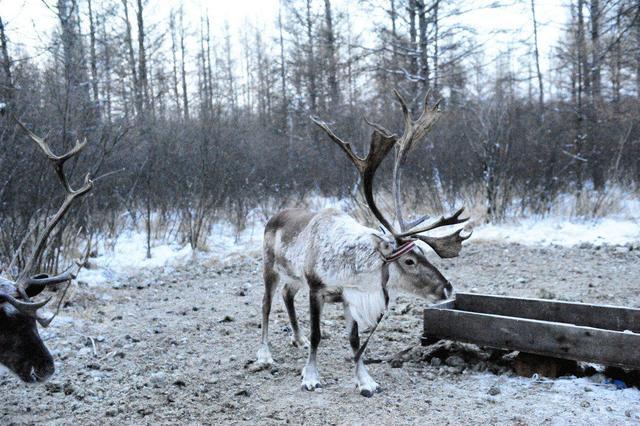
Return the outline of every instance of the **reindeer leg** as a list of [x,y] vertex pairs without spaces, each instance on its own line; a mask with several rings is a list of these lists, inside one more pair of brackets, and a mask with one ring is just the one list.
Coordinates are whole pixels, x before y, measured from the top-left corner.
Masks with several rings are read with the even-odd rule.
[[310,317],[311,327],[309,353],[307,362],[302,373],[303,376],[302,385],[303,390],[313,391],[317,388],[321,388],[320,377],[317,369],[316,360],[317,351],[321,338],[320,319],[324,300],[320,291],[310,288],[309,294],[310,302]]
[[[372,379],[361,357],[355,360],[355,377],[358,390],[362,396],[369,397],[373,396],[374,393],[378,393],[382,391],[381,387]],[[360,349],[360,344],[358,324],[352,317],[347,304],[345,304],[344,309],[346,321],[347,332],[349,335],[349,341],[355,357]]]
[[264,271],[265,291],[263,299],[262,314],[262,331],[261,346],[257,353],[257,364],[272,365],[274,361],[271,354],[268,342],[268,338],[269,318],[273,297],[278,285],[279,275],[273,270],[273,265],[265,264]]
[[294,347],[302,347],[309,348],[309,340],[301,334],[294,304],[294,299],[301,286],[287,282],[283,288],[283,300],[289,316],[292,332],[291,342]]

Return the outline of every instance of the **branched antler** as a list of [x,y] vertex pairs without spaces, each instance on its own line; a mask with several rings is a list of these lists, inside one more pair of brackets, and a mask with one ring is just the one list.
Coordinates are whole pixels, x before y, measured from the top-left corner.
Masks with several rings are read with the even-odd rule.
[[404,219],[402,211],[401,192],[401,168],[405,163],[407,158],[407,154],[414,146],[419,141],[429,132],[438,120],[441,114],[439,107],[441,100],[438,100],[433,107],[429,108],[428,101],[430,94],[430,90],[425,96],[423,104],[423,111],[417,120],[413,121],[411,114],[404,99],[398,91],[394,89],[394,93],[402,109],[404,120],[404,131],[402,137],[397,141],[393,172],[393,193],[396,217],[402,232],[423,222],[426,218],[426,215],[421,217],[411,223],[407,224]]
[[[68,288],[67,284],[58,303],[55,314],[51,318],[45,319],[37,316],[37,310],[46,305],[52,298],[47,299],[42,302],[31,302],[28,292],[38,292],[47,286],[56,285],[71,281],[77,276],[89,253],[89,244],[83,261],[76,263],[77,268],[74,272],[68,270],[55,276],[42,275],[32,276],[33,270],[41,256],[46,246],[47,240],[52,231],[65,215],[76,199],[80,198],[92,189],[93,183],[88,173],[85,177],[83,185],[77,189],[72,188],[64,171],[64,165],[66,161],[79,154],[87,144],[86,140],[82,142],[77,141],[73,148],[64,154],[59,156],[54,154],[45,139],[38,136],[26,127],[13,113],[9,111],[9,115],[37,145],[52,164],[58,178],[66,192],[66,196],[62,204],[51,220],[47,224],[41,234],[37,237],[34,248],[14,283],[17,291],[17,298],[9,294],[0,292],[0,301],[9,303],[22,312],[35,318],[43,327],[47,327],[57,314]],[[3,116],[6,110],[2,106],[0,112]]]
[[395,144],[396,140],[396,136],[390,133],[380,126],[372,125],[375,129],[372,133],[369,151],[365,158],[361,158],[354,153],[351,147],[350,143],[344,141],[335,135],[324,122],[315,117],[311,117],[312,121],[327,133],[327,134],[347,155],[358,171],[361,177],[365,198],[369,207],[373,214],[384,227],[390,232],[395,235],[395,231],[390,222],[385,218],[376,205],[373,195],[373,179],[378,168],[382,161]]
[[[457,256],[461,249],[461,243],[472,235],[461,236],[461,229],[445,237],[429,237],[418,234],[440,227],[464,223],[469,218],[460,218],[463,207],[451,216],[443,217],[429,225],[417,228],[427,217],[423,216],[409,223],[405,222],[402,212],[400,176],[402,167],[406,161],[407,155],[415,144],[423,138],[433,127],[440,117],[439,100],[430,108],[428,104],[429,93],[426,94],[421,115],[414,122],[404,99],[397,90],[393,91],[402,109],[404,120],[404,132],[399,138],[380,125],[364,119],[373,129],[369,151],[366,157],[362,158],[356,155],[351,148],[351,144],[342,140],[322,121],[315,117],[311,117],[314,123],[324,130],[331,139],[345,152],[360,174],[365,198],[372,213],[378,220],[394,237],[398,243],[413,239],[418,239],[423,241],[427,244],[440,256],[444,258]],[[373,178],[380,164],[394,145],[396,149],[393,173],[393,193],[396,216],[400,227],[399,232],[394,229],[392,222],[385,218],[376,205],[373,193]]]

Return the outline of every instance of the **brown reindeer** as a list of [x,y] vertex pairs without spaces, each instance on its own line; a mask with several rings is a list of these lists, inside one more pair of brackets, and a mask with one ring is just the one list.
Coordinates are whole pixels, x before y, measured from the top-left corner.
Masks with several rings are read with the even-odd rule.
[[[73,280],[86,260],[89,250],[88,246],[84,261],[76,262],[75,266],[60,274],[51,277],[45,274],[31,276],[46,246],[47,240],[52,231],[65,215],[74,202],[92,189],[93,183],[88,173],[83,184],[78,190],[71,187],[64,172],[64,165],[66,161],[78,155],[87,142],[77,142],[70,151],[60,156],[54,155],[45,140],[35,135],[19,120],[10,114],[13,119],[37,145],[50,161],[53,166],[57,176],[67,194],[61,206],[36,239],[35,245],[22,270],[15,279],[0,278],[0,363],[7,367],[25,382],[42,382],[49,378],[55,371],[53,358],[39,335],[37,324],[47,328],[59,310],[69,284],[64,287],[59,298],[55,312],[50,318],[42,318],[37,311],[50,302],[51,298],[37,302],[30,300],[48,287],[55,287]],[[4,110],[0,106],[0,113],[4,115]]]
[[[467,220],[459,218],[463,209],[448,217],[443,217],[427,226],[420,226],[425,216],[412,223],[404,223],[400,201],[400,169],[411,147],[426,135],[435,123],[439,115],[438,105],[428,109],[426,98],[421,116],[414,122],[403,98],[396,92],[404,114],[404,134],[398,137],[377,124],[369,123],[373,128],[369,152],[365,159],[356,155],[349,144],[336,136],[324,122],[311,118],[344,152],[357,169],[367,205],[373,215],[387,232],[382,232],[360,224],[350,216],[332,208],[316,212],[300,209],[288,209],[276,214],[265,227],[263,260],[265,288],[262,311],[262,342],[257,355],[259,363],[273,364],[268,342],[269,317],[273,296],[278,286],[282,284],[284,301],[293,331],[292,344],[298,346],[306,344],[299,327],[293,299],[301,286],[307,286],[309,291],[311,329],[308,360],[303,370],[302,388],[311,391],[322,386],[316,364],[316,354],[321,337],[320,319],[324,302],[339,302],[343,304],[349,338],[355,359],[355,376],[358,389],[363,396],[371,396],[381,388],[369,375],[361,357],[369,338],[360,346],[359,330],[371,329],[370,337],[385,312],[389,301],[388,288],[396,288],[414,293],[431,302],[442,300],[452,294],[452,285],[429,261],[423,249],[423,242],[444,259],[459,255],[463,242],[469,235],[461,236],[462,229],[443,237],[429,237],[421,234],[439,227],[459,224]],[[394,168],[394,197],[399,230],[378,210],[373,193],[373,178],[382,161],[393,147],[397,147]]]

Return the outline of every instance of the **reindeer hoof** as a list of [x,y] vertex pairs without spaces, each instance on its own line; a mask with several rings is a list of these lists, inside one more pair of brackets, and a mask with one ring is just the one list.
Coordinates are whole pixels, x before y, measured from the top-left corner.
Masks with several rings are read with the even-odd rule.
[[380,393],[384,390],[377,384],[375,383],[371,386],[358,386],[359,392],[360,390],[360,395],[368,398],[373,396],[376,393]]
[[316,389],[322,388],[320,381],[320,376],[314,364],[310,364],[312,365],[307,365],[303,368],[302,373],[303,378],[302,383],[302,390],[313,391]]
[[291,344],[293,347],[300,348],[307,348],[309,347],[309,343],[308,339],[304,338],[300,338],[296,339],[297,338],[293,337],[291,339]]
[[312,392],[316,390],[317,389],[321,389],[322,387],[323,386],[319,383],[303,383],[301,387],[302,390]]
[[371,390],[367,389],[363,389],[360,391],[360,395],[368,398],[373,396],[373,392]]
[[257,354],[257,364],[260,365],[267,367],[273,365],[274,361],[272,357],[268,347],[261,347]]

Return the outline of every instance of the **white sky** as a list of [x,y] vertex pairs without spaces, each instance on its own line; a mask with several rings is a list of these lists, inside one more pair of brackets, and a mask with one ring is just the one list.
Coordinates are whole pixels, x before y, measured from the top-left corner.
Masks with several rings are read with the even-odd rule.
[[[268,35],[275,35],[275,23],[277,19],[279,0],[184,0],[187,25],[194,35],[198,32],[200,15],[208,9],[214,37],[222,31],[224,21],[228,22],[237,47],[240,33],[247,23],[254,25]],[[513,0],[512,5],[499,9],[480,8],[456,18],[456,22],[476,28],[478,40],[484,43],[488,62],[509,44],[532,39],[530,0]],[[46,4],[55,4],[55,0],[0,0],[0,15],[5,22],[7,34],[13,46],[20,46],[28,55],[35,56],[44,54],[49,43],[51,31],[58,23],[53,12]],[[539,23],[539,45],[541,53],[543,72],[550,67],[549,57],[568,16],[565,0],[536,0],[536,12]],[[355,32],[362,33],[364,44],[376,39],[366,35],[371,34],[375,23],[385,19],[380,8],[370,8],[348,0],[332,0],[333,8],[339,11],[348,9]],[[148,0],[146,8],[147,25],[167,25],[170,10],[180,5],[180,0]],[[468,1],[475,9],[491,0]],[[509,30],[509,34],[487,36],[498,30]],[[512,67],[517,67],[520,57],[513,57]],[[322,1],[316,0],[316,7],[322,8]],[[85,2],[80,0],[82,11],[86,8]],[[101,0],[94,0],[96,9]],[[528,55],[522,49],[518,55]],[[191,50],[195,53],[195,40]],[[136,8],[132,5],[132,15]]]

